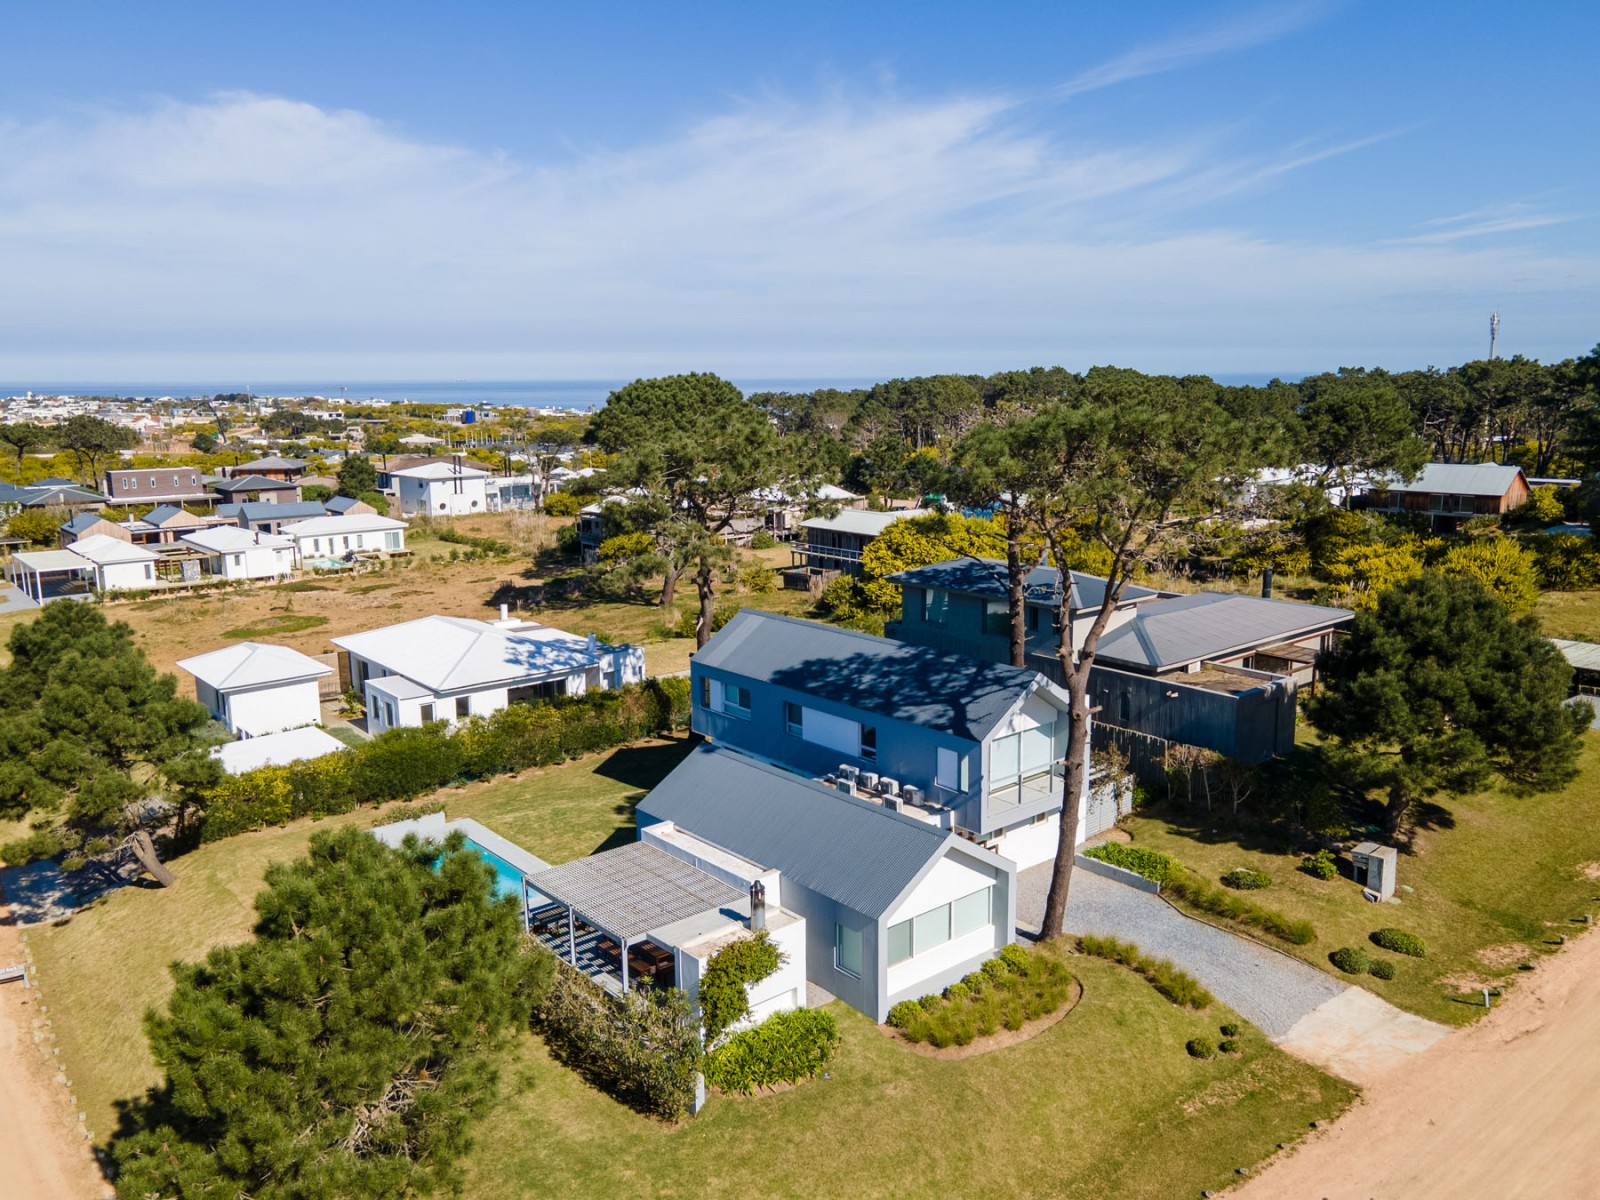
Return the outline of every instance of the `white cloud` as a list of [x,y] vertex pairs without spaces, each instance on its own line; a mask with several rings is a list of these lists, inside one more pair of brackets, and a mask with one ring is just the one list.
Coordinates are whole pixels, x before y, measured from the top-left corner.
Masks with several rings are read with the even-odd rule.
[[1005,95],[968,95],[925,101],[835,96],[811,105],[772,100],[746,104],[654,145],[587,152],[540,164],[418,139],[373,118],[273,97],[233,94],[194,104],[167,101],[136,111],[81,113],[37,125],[0,124],[0,254],[9,284],[0,297],[9,376],[179,378],[218,371],[287,377],[608,377],[695,367],[748,375],[831,375],[1117,361],[1152,369],[1289,370],[1360,361],[1450,361],[1475,350],[1482,309],[1524,299],[1520,322],[1570,353],[1586,344],[1573,293],[1593,295],[1600,273],[1594,258],[1549,255],[1499,241],[1467,248],[1442,239],[1352,246],[1307,231],[1293,242],[1194,221],[1195,206],[1264,186],[1367,142],[1287,147],[1276,157],[1228,155],[1226,136],[1201,134],[1117,147],[1081,145],[1032,125],[1030,109]]

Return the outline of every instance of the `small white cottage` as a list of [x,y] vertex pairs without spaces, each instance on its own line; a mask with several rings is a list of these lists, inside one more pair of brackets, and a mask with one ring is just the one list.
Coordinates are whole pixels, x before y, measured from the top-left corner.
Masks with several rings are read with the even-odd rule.
[[320,723],[319,679],[332,674],[333,668],[289,647],[253,642],[244,642],[177,662],[178,666],[195,677],[197,700],[239,737],[249,738]]

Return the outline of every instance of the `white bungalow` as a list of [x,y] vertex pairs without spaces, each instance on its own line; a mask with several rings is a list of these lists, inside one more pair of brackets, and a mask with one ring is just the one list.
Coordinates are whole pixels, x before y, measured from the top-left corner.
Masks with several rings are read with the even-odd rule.
[[294,542],[297,561],[302,566],[330,560],[344,560],[357,553],[396,553],[405,551],[406,522],[375,514],[352,513],[344,515],[315,517],[285,524],[279,532]]
[[498,623],[434,615],[384,628],[333,638],[333,643],[349,655],[349,680],[366,698],[368,731],[375,734],[393,726],[417,727],[438,720],[456,720],[493,713],[512,703],[539,701],[643,680],[643,650],[633,646],[613,646],[534,623],[504,619]]
[[320,723],[319,680],[333,673],[331,667],[291,648],[265,643],[243,642],[177,662],[178,666],[196,678],[196,699],[234,734],[249,738]]
[[205,555],[206,568],[212,576],[232,580],[243,580],[282,577],[291,574],[295,567],[295,543],[289,537],[224,525],[184,535],[180,541]]
[[94,589],[102,592],[144,590],[154,587],[158,581],[154,566],[162,556],[144,547],[101,534],[94,534],[74,541],[68,549],[91,565]]
[[458,461],[437,461],[390,472],[403,515],[455,516],[486,512],[489,508],[487,485],[490,471],[464,465]]

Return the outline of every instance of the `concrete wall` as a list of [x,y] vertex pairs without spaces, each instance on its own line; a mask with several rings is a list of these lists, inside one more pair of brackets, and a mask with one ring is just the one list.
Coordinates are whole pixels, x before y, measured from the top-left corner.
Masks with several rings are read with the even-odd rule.
[[1171,741],[1204,747],[1246,762],[1258,763],[1292,750],[1296,712],[1294,683],[1288,680],[1263,680],[1260,686],[1242,693],[1226,693],[1184,684],[1179,676],[1154,677],[1097,667],[1091,672],[1090,697],[1101,709],[1100,722]]
[[[258,736],[320,723],[320,708],[317,683],[314,679],[299,682],[231,692],[223,697],[225,712],[222,718],[232,732],[245,736]],[[197,694],[203,687],[197,682]]]
[[442,516],[465,515],[489,511],[486,481],[483,477],[467,478],[459,481],[459,492],[456,481],[421,479],[401,476],[394,479],[402,515],[423,515]]

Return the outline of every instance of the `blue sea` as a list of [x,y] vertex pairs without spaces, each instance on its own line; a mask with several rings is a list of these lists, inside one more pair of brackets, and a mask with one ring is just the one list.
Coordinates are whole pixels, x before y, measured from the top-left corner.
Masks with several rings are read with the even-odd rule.
[[[155,382],[132,380],[94,382],[33,380],[0,383],[0,396],[41,395],[91,395],[151,399],[162,397],[186,399],[246,391],[258,396],[292,397],[319,396],[335,401],[359,402],[374,399],[391,401],[470,406],[509,406],[586,410],[602,407],[610,393],[630,381],[625,379],[600,380],[459,381],[345,381],[325,380],[271,381],[252,380],[247,384],[236,380],[172,382]],[[824,388],[847,390],[881,382],[876,378],[812,378],[735,378],[731,380],[746,394],[761,392],[807,392]],[[1267,373],[1215,374],[1217,382],[1229,385],[1263,385],[1275,376]],[[1288,373],[1277,376],[1289,380],[1299,378],[1298,374]]]

